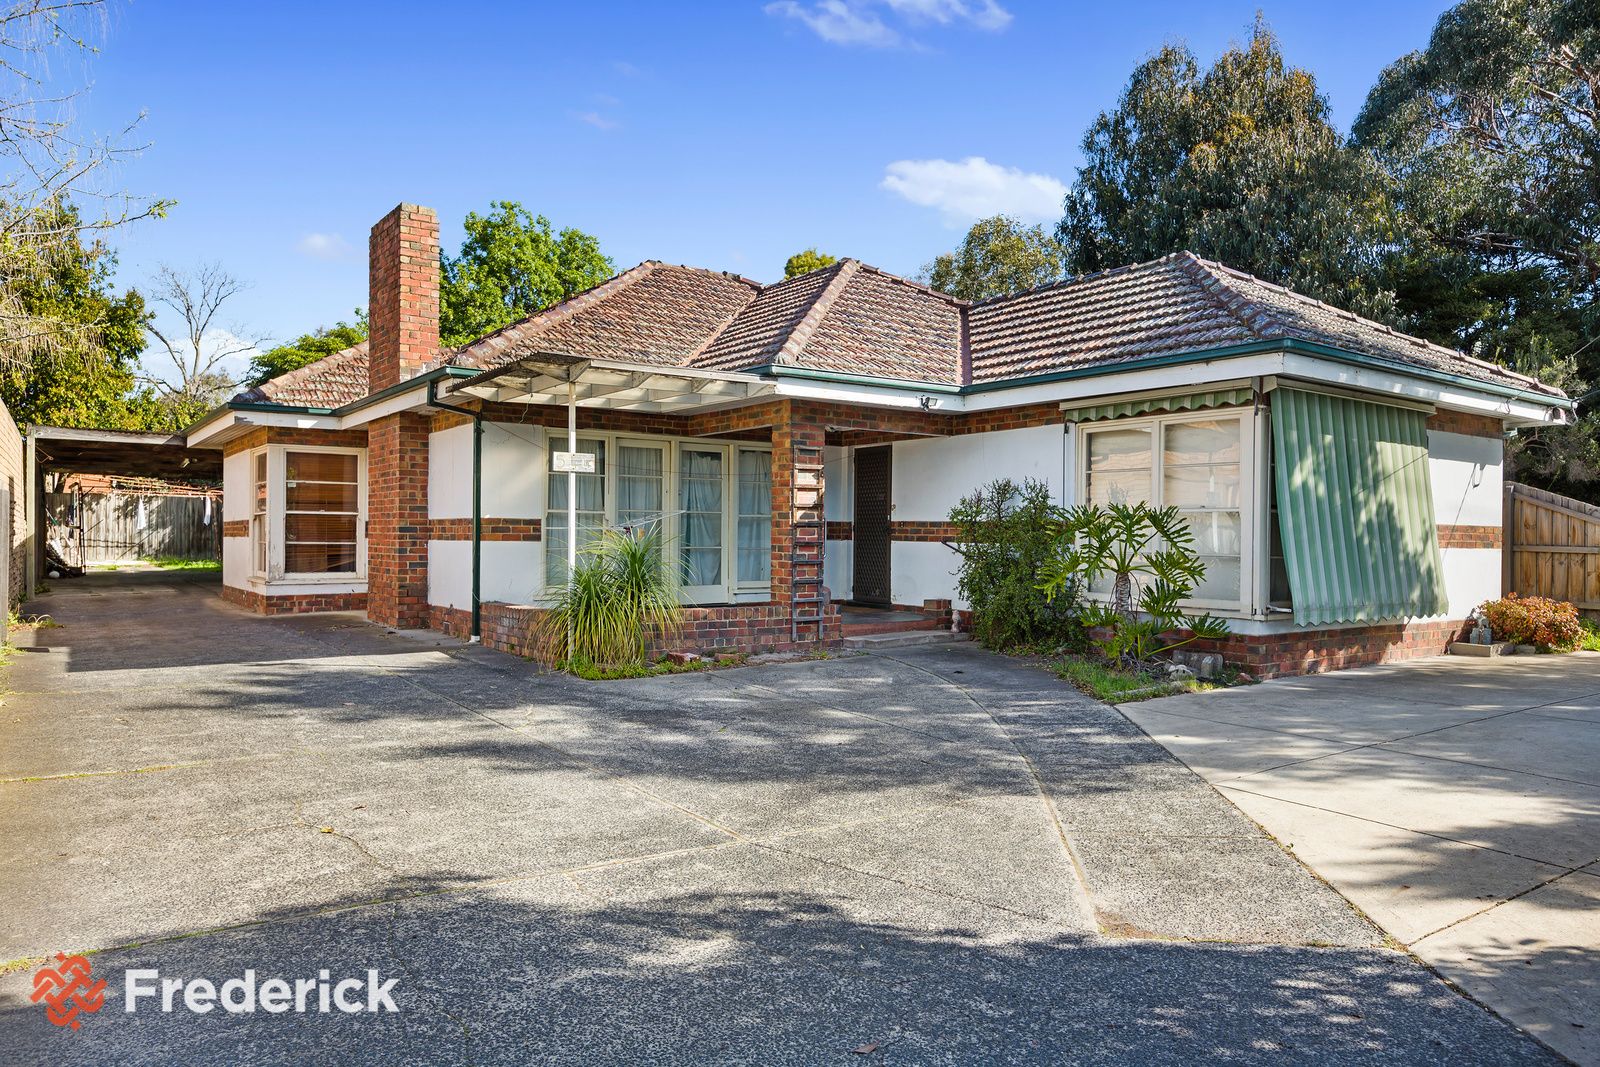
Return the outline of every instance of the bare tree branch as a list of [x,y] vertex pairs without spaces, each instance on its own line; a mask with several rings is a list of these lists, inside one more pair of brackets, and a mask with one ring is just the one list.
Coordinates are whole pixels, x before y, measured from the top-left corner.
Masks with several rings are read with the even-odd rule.
[[268,339],[250,334],[238,326],[223,327],[218,324],[225,305],[249,287],[225,270],[219,263],[209,263],[187,272],[162,264],[146,292],[150,303],[169,310],[178,326],[169,330],[153,318],[146,326],[171,364],[167,375],[150,374],[148,368],[141,378],[166,396],[211,402],[219,401],[238,384],[236,378],[226,370],[228,360],[257,350]]

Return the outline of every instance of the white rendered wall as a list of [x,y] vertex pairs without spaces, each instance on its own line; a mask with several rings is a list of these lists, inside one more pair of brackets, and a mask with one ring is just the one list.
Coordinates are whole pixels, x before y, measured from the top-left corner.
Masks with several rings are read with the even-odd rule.
[[[545,427],[485,422],[482,446],[482,515],[486,518],[542,518],[545,508]],[[472,512],[472,427],[469,423],[429,434],[429,518],[469,519]],[[542,592],[543,543],[486,541],[481,544],[480,595],[484,602],[528,603]],[[468,610],[471,606],[471,540],[429,541],[429,604]]]
[[[1056,503],[1067,503],[1067,433],[1062,423],[1040,427],[900,442],[893,445],[892,488],[894,499],[893,520],[946,522],[951,509],[964,496],[994,479],[1037,480],[1049,486]],[[956,553],[941,543],[895,541],[891,549],[891,597],[895,604],[918,605],[929,599],[956,599]]]
[[[483,436],[482,513],[485,517],[534,518],[544,515],[544,432],[543,427],[485,423]],[[429,518],[468,518],[472,512],[472,426],[468,424],[430,433],[429,464]]]
[[[1429,431],[1429,463],[1436,522],[1442,526],[1459,525],[1501,527],[1503,507],[1503,440],[1498,438]],[[1500,549],[1446,547],[1441,549],[1449,604],[1449,619],[1466,618],[1476,606],[1501,595],[1502,561]]]
[[[853,515],[853,448],[826,446],[824,458],[825,465],[824,518],[832,522],[849,522]],[[830,540],[825,544],[824,581],[834,600],[849,600],[852,595],[853,573],[853,542],[845,540]]]
[[[222,518],[223,522],[249,520],[252,498],[251,471],[251,455],[247,450],[223,456],[223,491]],[[222,541],[223,584],[242,589],[247,587],[251,566],[251,550],[249,537],[231,538],[225,536]]]

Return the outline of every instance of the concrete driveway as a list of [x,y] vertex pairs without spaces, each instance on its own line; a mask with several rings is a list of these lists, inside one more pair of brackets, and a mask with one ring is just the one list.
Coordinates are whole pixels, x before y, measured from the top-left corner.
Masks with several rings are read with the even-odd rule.
[[1124,706],[1126,714],[1207,779],[1396,938],[1462,988],[1581,1064],[1600,1064],[1600,654],[1486,660],[1446,657]]
[[[961,646],[613,684],[544,677],[514,658],[374,628],[348,615],[261,620],[221,604],[208,586],[155,579],[143,585],[66,583],[39,605],[65,623],[13,658],[0,732],[0,1044],[8,1061],[64,1063],[1047,1062],[1435,1063],[1463,1053],[1479,1063],[1553,1063],[1546,1049],[1452,990],[1402,952],[1193,773],[1121,716],[1041,672]],[[396,1014],[252,1014],[122,1011],[123,979],[136,967],[183,980],[366,975],[395,979]],[[112,996],[74,1032],[53,1027],[28,996],[42,957],[84,949]]]

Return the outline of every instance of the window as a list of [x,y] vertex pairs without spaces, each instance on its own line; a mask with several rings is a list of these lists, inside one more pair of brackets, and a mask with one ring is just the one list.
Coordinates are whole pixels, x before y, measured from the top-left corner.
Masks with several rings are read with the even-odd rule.
[[[683,600],[692,603],[727,603],[738,592],[757,594],[769,585],[771,569],[771,450],[755,445],[708,442],[704,439],[632,438],[623,435],[593,434],[579,440],[579,449],[596,456],[596,473],[578,476],[579,551],[591,550],[604,529],[659,529],[667,551],[667,565],[680,569]],[[546,588],[565,582],[567,474],[549,471],[545,522]],[[554,430],[547,439],[550,452],[566,451],[566,434]]]
[[252,573],[264,577],[268,571],[269,520],[268,515],[268,453],[263,449],[252,457],[253,483],[251,525],[252,551]]
[[[1193,549],[1207,568],[1194,596],[1195,605],[1225,609],[1247,607],[1250,571],[1247,498],[1252,482],[1248,451],[1250,423],[1238,412],[1221,412],[1152,418],[1133,422],[1090,424],[1082,429],[1082,500],[1098,505],[1146,501],[1158,507],[1176,507],[1194,534]],[[1092,587],[1095,592],[1107,592],[1110,582],[1104,578]]]
[[769,452],[739,449],[738,456],[737,582],[767,585],[770,581],[771,557],[771,456]]
[[721,587],[723,582],[724,474],[725,452],[720,449],[681,447],[680,452],[679,499],[682,518],[681,538],[685,585],[691,589]]
[[292,574],[353,574],[357,572],[359,505],[359,480],[357,456],[353,453],[293,452],[285,452],[285,540],[285,572]]
[[[607,504],[606,441],[579,438],[577,451],[595,456],[595,472],[576,474],[577,498],[575,504],[578,533],[577,550],[580,557],[593,552],[605,527]],[[552,439],[548,469],[547,512],[544,528],[546,541],[545,566],[547,585],[556,586],[566,583],[566,566],[568,547],[567,512],[568,473],[554,473],[554,453],[566,450],[566,438]]]
[[365,573],[365,457],[362,449],[294,447],[270,445],[251,456],[251,514],[252,574],[258,579],[290,581],[359,576]]

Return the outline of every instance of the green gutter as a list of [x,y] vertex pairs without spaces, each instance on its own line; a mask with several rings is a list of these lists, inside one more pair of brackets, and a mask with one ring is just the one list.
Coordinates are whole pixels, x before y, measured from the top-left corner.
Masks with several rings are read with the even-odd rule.
[[853,384],[880,387],[922,393],[939,393],[949,395],[960,395],[965,391],[962,387],[944,383],[927,382],[821,370],[787,365],[769,364],[752,368],[746,372],[775,377],[785,377],[833,383]]

